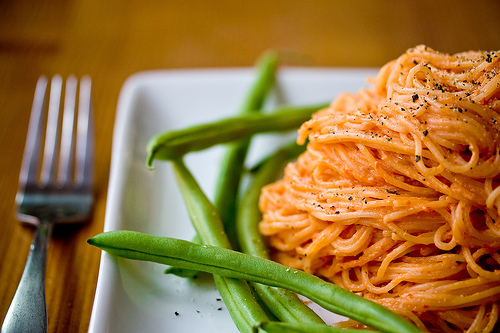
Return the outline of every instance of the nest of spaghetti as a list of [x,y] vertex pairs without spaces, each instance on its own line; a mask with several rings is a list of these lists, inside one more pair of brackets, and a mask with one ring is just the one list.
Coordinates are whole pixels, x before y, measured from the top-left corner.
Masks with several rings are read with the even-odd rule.
[[382,67],[368,87],[353,94],[344,93],[334,100],[329,107],[319,111],[299,129],[298,144],[307,144],[307,150],[285,169],[283,178],[262,189],[260,208],[263,214],[260,230],[267,240],[274,260],[321,277],[383,305],[413,321],[421,330],[433,332],[492,332],[499,318],[500,279],[500,52],[474,51],[445,55],[420,44]]

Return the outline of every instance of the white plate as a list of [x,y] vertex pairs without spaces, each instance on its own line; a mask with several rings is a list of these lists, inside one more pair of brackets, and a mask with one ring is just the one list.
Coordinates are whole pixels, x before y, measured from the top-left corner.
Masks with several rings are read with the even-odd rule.
[[[124,229],[190,240],[194,233],[168,162],[154,161],[155,171],[150,171],[145,166],[147,141],[154,135],[164,131],[235,115],[255,75],[254,69],[249,68],[239,69],[192,70],[157,71],[140,73],[128,78],[121,91],[115,123],[109,188],[104,231]],[[95,333],[106,332],[191,332],[203,328],[203,332],[238,332],[210,278],[200,279],[195,282],[163,274],[164,266],[155,264],[117,259],[103,252],[89,332]],[[268,108],[279,101],[298,105],[328,102],[344,91],[354,92],[364,85],[366,78],[374,75],[376,71],[369,69],[294,68],[284,68],[278,74],[277,88],[270,99]],[[213,192],[222,147],[218,146],[202,152],[189,154],[185,161],[209,197]],[[255,141],[256,146],[250,150],[249,162],[254,161],[279,143],[282,137],[274,135],[265,135]],[[336,320],[327,316],[327,320]]]

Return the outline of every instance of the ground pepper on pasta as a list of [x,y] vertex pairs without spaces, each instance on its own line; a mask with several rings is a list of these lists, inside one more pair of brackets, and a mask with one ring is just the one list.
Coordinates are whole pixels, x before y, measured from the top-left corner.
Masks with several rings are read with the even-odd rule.
[[321,277],[379,303],[412,320],[420,329],[435,332],[491,332],[499,318],[500,285],[500,52],[471,51],[457,54],[443,54],[420,44],[382,67],[370,86],[353,94],[343,93],[328,107],[319,111],[299,128],[298,143],[307,145],[307,149],[297,160],[287,166],[282,179],[263,188],[260,200],[260,208],[263,214],[260,230],[267,240],[274,260]]

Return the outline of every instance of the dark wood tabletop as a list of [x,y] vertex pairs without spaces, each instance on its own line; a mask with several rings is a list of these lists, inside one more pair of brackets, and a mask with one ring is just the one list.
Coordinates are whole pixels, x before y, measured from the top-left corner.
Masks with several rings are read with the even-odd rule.
[[41,75],[90,75],[93,81],[96,137],[95,185],[96,201],[91,222],[76,226],[55,228],[49,250],[46,275],[46,289],[50,332],[87,332],[89,324],[99,269],[100,251],[86,244],[87,239],[103,230],[111,155],[113,127],[118,96],[125,80],[132,74],[140,71],[162,69],[251,66],[263,50],[272,49],[298,54],[297,61],[302,66],[351,67],[378,67],[418,44],[425,44],[442,52],[458,52],[473,49],[500,50],[500,2],[494,0],[482,1],[398,1],[339,1],[329,0],[307,1],[290,0],[266,1],[243,1],[217,0],[213,1],[115,0],[1,0],[0,6],[0,316],[3,320],[22,274],[34,232],[33,228],[16,221],[14,201],[33,96],[37,78]]

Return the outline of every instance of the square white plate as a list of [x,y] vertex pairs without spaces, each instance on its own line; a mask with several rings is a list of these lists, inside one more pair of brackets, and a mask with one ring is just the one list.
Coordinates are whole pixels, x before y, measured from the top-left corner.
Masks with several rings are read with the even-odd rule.
[[[157,133],[235,115],[255,76],[255,71],[251,68],[235,69],[180,70],[143,72],[130,77],[123,86],[119,100],[114,131],[110,178],[104,231],[124,229],[190,240],[194,233],[168,162],[154,161],[154,172],[145,167],[147,141]],[[165,267],[157,264],[117,259],[103,252],[89,332],[95,333],[106,332],[184,332],[191,333],[203,328],[203,332],[238,332],[211,279],[207,277],[192,281],[163,274]],[[268,103],[269,109],[279,101],[292,105],[314,104],[331,101],[340,93],[346,91],[354,92],[366,84],[366,79],[376,74],[374,69],[284,68],[279,71],[277,86]],[[209,197],[213,194],[222,146],[186,155],[187,164]],[[254,162],[283,141],[283,135],[262,135],[255,140],[250,152],[249,163]],[[326,314],[326,321],[336,320]]]

